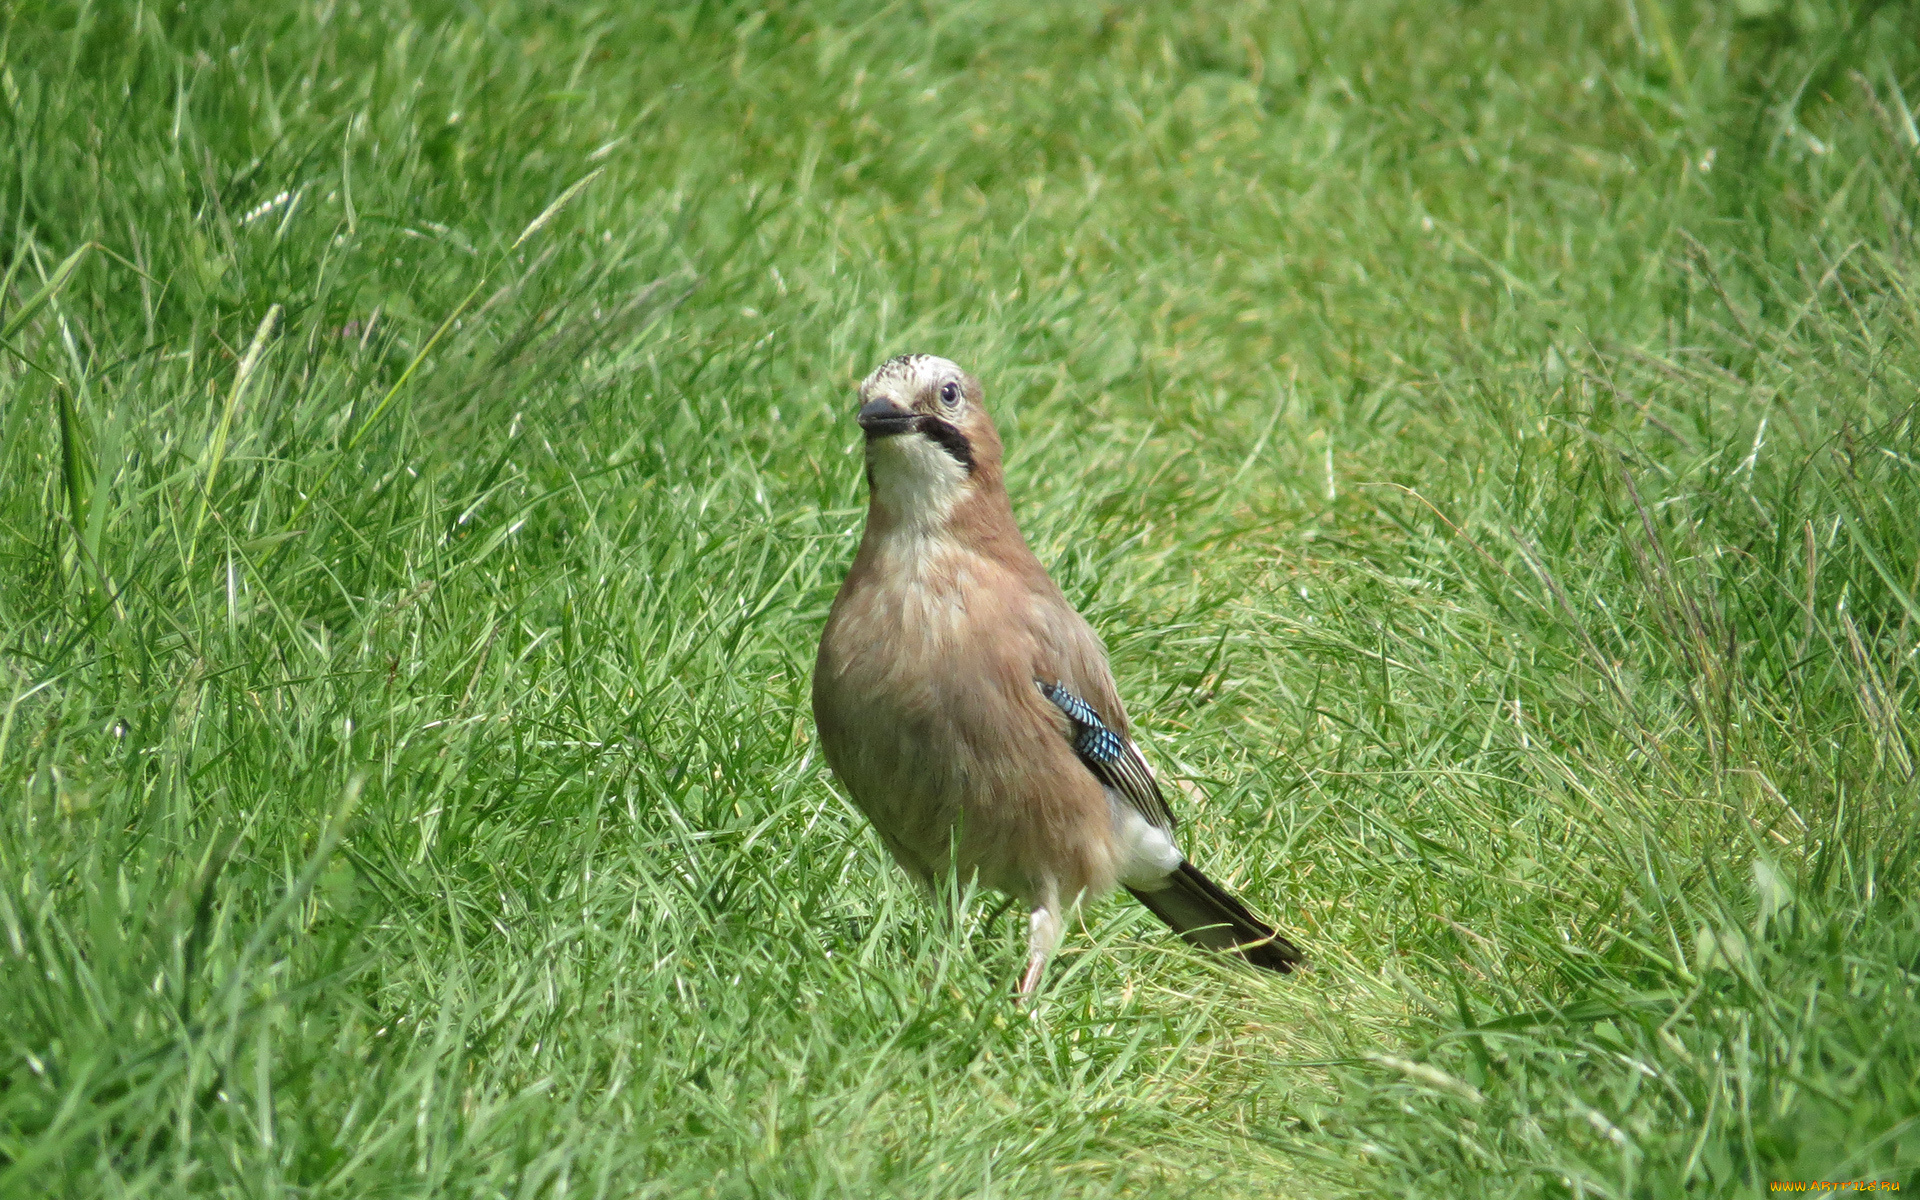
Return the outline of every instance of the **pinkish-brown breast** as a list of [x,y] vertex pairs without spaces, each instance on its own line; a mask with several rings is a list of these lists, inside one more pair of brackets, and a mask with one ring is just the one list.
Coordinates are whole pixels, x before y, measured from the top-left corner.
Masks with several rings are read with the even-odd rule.
[[[1067,903],[1083,890],[1098,892],[1112,886],[1112,811],[1104,789],[1076,758],[1065,736],[1063,717],[1039,695],[1033,680],[1086,674],[1080,653],[1062,654],[1060,646],[1093,637],[1041,573],[1039,588],[1023,564],[967,547],[949,536],[875,538],[871,529],[830,613],[819,651],[813,693],[816,720],[827,761],[903,867],[930,886],[945,874],[954,850],[963,875],[977,870],[982,883],[1034,901],[1052,889]],[[1094,639],[1091,653],[1107,695],[1112,686]]]

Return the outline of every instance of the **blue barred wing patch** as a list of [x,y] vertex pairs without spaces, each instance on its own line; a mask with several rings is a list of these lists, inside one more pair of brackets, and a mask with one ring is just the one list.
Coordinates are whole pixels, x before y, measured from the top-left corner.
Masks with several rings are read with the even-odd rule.
[[1042,694],[1065,713],[1074,726],[1073,747],[1079,755],[1103,763],[1115,763],[1124,755],[1125,745],[1091,706],[1063,686],[1041,684]]
[[1175,823],[1157,784],[1136,746],[1113,730],[1090,704],[1062,684],[1034,680],[1041,694],[1067,717],[1071,726],[1071,745],[1080,759],[1102,782],[1120,793],[1153,824],[1171,832]]

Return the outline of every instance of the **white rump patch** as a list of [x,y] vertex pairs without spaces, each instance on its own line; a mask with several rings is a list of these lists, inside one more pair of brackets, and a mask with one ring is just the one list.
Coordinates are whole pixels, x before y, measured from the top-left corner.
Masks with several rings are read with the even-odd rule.
[[1122,885],[1142,891],[1160,891],[1168,875],[1178,868],[1184,858],[1167,832],[1150,823],[1133,807],[1109,791],[1109,801],[1113,808],[1116,828],[1116,876]]

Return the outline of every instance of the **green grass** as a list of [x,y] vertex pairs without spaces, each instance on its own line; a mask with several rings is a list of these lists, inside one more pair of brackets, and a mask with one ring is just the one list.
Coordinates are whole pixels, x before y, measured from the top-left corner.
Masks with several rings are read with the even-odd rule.
[[[1827,3],[1020,5],[773,6],[24,3],[0,24],[0,1195],[1758,1196],[1785,1180],[1920,1182],[1920,662],[1920,257],[1920,23],[1907,6]],[[947,923],[912,892],[820,765],[806,700],[812,651],[863,505],[850,387],[879,358],[908,349],[946,353],[981,375],[1008,443],[1016,510],[1043,560],[1103,632],[1151,756],[1182,785],[1188,850],[1311,949],[1313,974],[1257,978],[1185,949],[1129,903],[1100,904],[1070,937],[1034,1016],[1009,1003],[1021,934],[980,896]]]

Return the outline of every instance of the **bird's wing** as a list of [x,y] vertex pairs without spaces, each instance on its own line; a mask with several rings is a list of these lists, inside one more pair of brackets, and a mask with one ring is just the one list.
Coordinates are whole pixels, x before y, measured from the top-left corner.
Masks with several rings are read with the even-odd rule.
[[1063,683],[1036,679],[1035,684],[1042,695],[1065,715],[1069,724],[1069,738],[1077,756],[1097,778],[1125,798],[1151,824],[1170,833],[1176,824],[1148,764],[1134,742],[1111,728],[1095,708]]
[[1027,628],[1032,638],[1031,678],[1051,705],[1066,718],[1065,734],[1088,770],[1128,802],[1153,826],[1172,833],[1176,823],[1151,768],[1130,734],[1130,723],[1109,666],[1105,647],[1091,625],[1075,610],[1035,561],[1031,566],[1036,576],[1024,582],[1033,598],[1027,610]]

